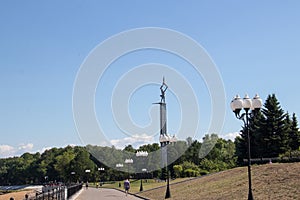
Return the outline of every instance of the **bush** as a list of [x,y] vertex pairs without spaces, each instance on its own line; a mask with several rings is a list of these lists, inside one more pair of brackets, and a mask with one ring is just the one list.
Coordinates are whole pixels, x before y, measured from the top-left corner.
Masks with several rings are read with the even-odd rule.
[[177,178],[181,177],[183,169],[181,165],[174,165],[173,167],[176,178]]
[[187,177],[194,177],[199,176],[199,172],[195,170],[191,169],[187,169],[185,170],[184,171],[184,175]]
[[279,155],[280,160],[281,159],[288,158],[300,158],[300,150],[295,150],[293,151],[288,151],[284,153]]
[[217,160],[209,160],[205,158],[200,162],[200,165],[201,169],[205,170],[209,172],[216,172],[225,170],[230,168],[230,166],[226,163],[222,161],[215,159]]
[[199,174],[202,176],[205,175],[209,174],[209,171],[205,170],[200,170]]

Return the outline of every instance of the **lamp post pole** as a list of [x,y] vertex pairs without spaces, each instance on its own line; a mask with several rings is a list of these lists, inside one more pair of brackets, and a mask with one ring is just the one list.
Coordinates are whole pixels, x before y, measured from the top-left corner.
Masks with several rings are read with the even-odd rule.
[[130,179],[129,168],[129,164],[133,164],[133,159],[125,159],[125,162],[128,166],[128,179]]
[[86,169],[85,172],[87,176],[86,185],[86,190],[88,188],[89,174],[91,171],[90,169]]
[[[242,100],[237,94],[231,102],[231,107],[236,116],[239,120],[243,120],[247,133],[247,147],[248,167],[248,183],[249,187],[248,196],[248,200],[253,200],[252,188],[251,173],[251,151],[250,138],[249,121],[249,117],[251,114],[254,115],[259,111],[262,106],[262,101],[260,97],[256,94],[256,96],[251,100],[247,94]],[[240,114],[240,112],[243,108],[245,112],[246,113]],[[252,112],[250,113],[249,111],[251,108]]]
[[247,143],[248,151],[247,149],[248,153],[248,177],[249,187],[248,196],[248,200],[253,200],[252,188],[251,171],[251,150],[250,139],[249,122],[249,118],[248,114],[249,109],[247,109],[245,110],[246,114],[246,118],[247,134]]
[[[75,178],[75,174],[76,174],[73,170],[71,173],[71,185],[72,183],[72,178],[74,182],[74,185],[76,181]],[[74,177],[74,178],[73,179],[73,177]]]
[[[142,182],[143,176],[142,179],[141,180],[140,191],[143,191],[143,187]],[[144,176],[145,171],[146,173],[147,171],[147,169],[143,168],[142,171]]]
[[[148,152],[146,151],[137,151],[136,154],[137,157],[147,157],[148,156]],[[140,190],[141,191],[143,191],[142,179],[141,177]],[[143,170],[142,168],[142,174],[143,172],[144,168]]]
[[[102,167],[100,167],[99,169],[98,167],[99,175],[99,183],[101,187],[101,171],[104,171],[106,169]],[[102,182],[103,182],[103,181],[102,180]]]
[[[117,166],[115,167],[119,168],[123,168],[124,165],[120,163],[119,163],[115,165]],[[121,187],[121,183],[119,181],[119,187]]]

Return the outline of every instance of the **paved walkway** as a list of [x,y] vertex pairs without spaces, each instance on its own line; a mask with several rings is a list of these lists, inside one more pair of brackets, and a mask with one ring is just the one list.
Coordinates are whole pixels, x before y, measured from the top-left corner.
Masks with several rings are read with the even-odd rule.
[[114,189],[99,188],[99,189],[94,188],[90,188],[86,189],[84,188],[77,194],[73,195],[73,198],[70,199],[75,200],[113,200],[117,199],[124,200],[141,200],[141,199],[132,195],[129,195],[129,193],[126,197],[125,193]]

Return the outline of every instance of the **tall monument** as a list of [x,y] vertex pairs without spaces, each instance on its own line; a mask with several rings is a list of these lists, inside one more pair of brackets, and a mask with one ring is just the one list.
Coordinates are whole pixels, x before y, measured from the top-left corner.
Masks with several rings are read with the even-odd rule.
[[159,139],[161,146],[161,155],[162,159],[161,168],[163,169],[165,168],[166,169],[167,177],[167,188],[166,192],[165,199],[172,197],[171,196],[169,185],[169,181],[168,160],[168,144],[176,141],[175,135],[171,138],[167,133],[167,122],[166,109],[165,94],[168,88],[167,84],[165,83],[165,79],[163,76],[163,81],[161,87],[160,85],[161,96],[160,94],[161,99],[159,103],[155,103],[160,105],[160,135]]
[[167,84],[165,83],[165,79],[163,76],[163,82],[160,88],[161,93],[160,98],[161,96],[161,100],[159,104],[160,106],[160,139],[161,147],[163,147],[169,143],[169,138],[167,134],[167,125],[166,108],[165,97],[165,93],[168,88]]
[[[175,143],[177,140],[175,136],[175,135],[171,137],[167,134],[167,118],[166,107],[165,94],[168,88],[168,87],[165,81],[165,79],[163,76],[163,81],[161,87],[160,85],[161,96],[160,94],[161,99],[159,103],[155,103],[160,105],[160,136],[159,140],[161,145],[161,147],[165,147],[167,144],[171,143]],[[166,164],[166,161],[165,163],[162,164]]]

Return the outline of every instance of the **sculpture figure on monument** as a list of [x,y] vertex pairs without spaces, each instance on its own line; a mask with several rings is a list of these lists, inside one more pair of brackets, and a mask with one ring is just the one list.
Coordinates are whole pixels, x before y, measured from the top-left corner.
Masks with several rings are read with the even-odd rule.
[[161,99],[161,103],[165,103],[165,93],[168,88],[167,84],[165,83],[165,79],[163,76],[163,82],[160,88],[161,92],[161,96],[160,94]]

